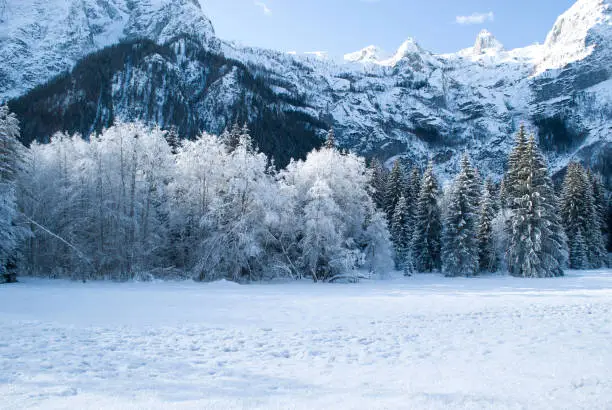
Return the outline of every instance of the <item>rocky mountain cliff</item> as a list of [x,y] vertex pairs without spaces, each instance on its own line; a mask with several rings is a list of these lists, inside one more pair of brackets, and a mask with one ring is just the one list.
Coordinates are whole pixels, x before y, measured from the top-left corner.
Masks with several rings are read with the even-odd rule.
[[7,99],[23,121],[25,141],[44,140],[60,129],[89,135],[117,120],[139,119],[168,128],[176,128],[181,135],[192,137],[202,130],[218,132],[234,122],[249,122],[261,149],[273,155],[281,165],[314,147],[330,125],[335,128],[341,145],[367,155],[390,159],[400,156],[409,161],[422,161],[433,156],[441,173],[449,174],[455,171],[459,154],[467,149],[485,172],[500,174],[519,123],[526,123],[538,136],[555,170],[560,170],[574,157],[612,177],[612,7],[609,0],[580,0],[558,19],[544,44],[508,51],[490,32],[482,31],[472,47],[452,54],[436,55],[421,48],[415,40],[408,38],[390,58],[374,45],[347,55],[345,63],[335,63],[319,56],[302,56],[236,45],[218,39],[196,0],[9,0],[0,16],[0,99]]

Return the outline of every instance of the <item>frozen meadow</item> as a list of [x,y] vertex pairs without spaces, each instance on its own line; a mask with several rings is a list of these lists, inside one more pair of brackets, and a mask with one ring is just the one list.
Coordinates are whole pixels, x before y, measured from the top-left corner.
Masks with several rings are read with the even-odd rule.
[[228,282],[204,284],[188,282],[140,283],[78,282],[24,279],[17,285],[0,285],[0,409],[46,408],[192,409],[398,409],[402,408],[445,409],[608,409],[612,408],[612,270],[585,272],[571,272],[564,278],[522,280],[504,276],[472,279],[449,279],[434,275],[350,284],[274,283],[243,286]]

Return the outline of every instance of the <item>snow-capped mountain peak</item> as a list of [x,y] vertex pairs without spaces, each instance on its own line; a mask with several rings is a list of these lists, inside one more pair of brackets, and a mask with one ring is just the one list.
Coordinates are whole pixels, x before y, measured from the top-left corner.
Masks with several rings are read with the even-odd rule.
[[344,61],[352,63],[362,62],[363,63],[375,63],[379,62],[383,59],[384,53],[380,48],[372,45],[355,52],[346,54],[344,57]]
[[612,40],[612,9],[611,0],[578,0],[573,6],[558,18],[553,28],[548,35],[545,42],[540,60],[537,64],[537,74],[548,70],[561,68],[573,62],[581,60],[590,55],[598,44],[606,40]]
[[383,62],[386,65],[393,66],[406,57],[416,54],[430,54],[422,48],[414,38],[410,37],[404,41],[397,50],[395,54],[389,59]]
[[498,52],[504,50],[503,44],[496,39],[494,35],[487,30],[483,28],[478,35],[473,48],[473,53],[477,55],[483,54],[489,51]]

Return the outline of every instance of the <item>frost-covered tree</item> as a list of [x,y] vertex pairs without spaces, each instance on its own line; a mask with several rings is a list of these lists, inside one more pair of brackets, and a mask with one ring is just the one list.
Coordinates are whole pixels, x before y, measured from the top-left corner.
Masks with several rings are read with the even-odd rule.
[[513,156],[518,149],[522,150],[520,158],[513,162],[506,176],[506,181],[511,183],[506,186],[507,196],[507,202],[511,210],[508,220],[508,248],[506,260],[509,271],[513,276],[528,277],[549,277],[562,275],[566,261],[567,253],[564,235],[558,214],[558,206],[552,182],[544,159],[533,137],[522,147],[523,143],[520,135]]
[[16,189],[17,179],[21,168],[23,156],[23,149],[19,139],[19,123],[15,115],[9,112],[8,107],[0,105],[0,281],[4,280],[4,271],[7,263],[16,263],[18,245],[24,234],[24,230],[15,224],[18,214],[16,199]]
[[461,170],[453,182],[448,203],[448,208],[445,213],[442,241],[442,254],[443,270],[447,276],[473,275],[479,271],[478,259],[479,255],[478,244],[476,240],[478,212],[478,199],[476,175],[466,155],[462,161]]
[[297,242],[295,264],[298,268],[300,275],[326,281],[344,277],[358,277],[360,268],[383,270],[389,267],[385,261],[389,255],[389,235],[383,219],[377,210],[369,194],[369,182],[371,177],[363,159],[351,154],[343,154],[334,149],[324,148],[310,153],[304,161],[293,162],[279,175],[283,192],[290,192],[293,197],[295,237]]
[[[569,164],[563,185],[561,205],[561,213],[566,235],[571,246],[576,242],[574,238],[580,231],[586,246],[586,251],[589,267],[598,268],[602,266],[605,261],[605,247],[601,230],[601,212],[597,207],[593,190],[593,182],[581,164],[574,162]],[[570,255],[570,262],[575,259]],[[580,269],[573,265],[572,268]]]
[[248,134],[242,134],[238,146],[229,154],[225,168],[221,170],[221,183],[218,187],[216,206],[209,209],[202,222],[209,233],[202,242],[200,260],[196,268],[200,279],[215,279],[223,277],[238,281],[261,279],[266,265],[266,241],[271,240],[268,234],[267,215],[274,210],[269,209],[266,200],[276,194],[274,181],[268,170],[268,159],[265,155],[254,150]]
[[396,269],[401,270],[406,274],[410,272],[410,256],[411,234],[411,230],[409,225],[410,221],[410,213],[406,198],[402,196],[398,202],[391,223],[391,235],[395,251],[395,261]]
[[497,214],[495,207],[495,194],[492,190],[492,186],[487,182],[484,190],[478,214],[477,243],[478,244],[479,266],[481,272],[490,272],[492,273],[497,271],[498,263],[497,253],[495,243],[494,225]]
[[440,254],[441,250],[440,239],[442,228],[440,210],[438,203],[439,191],[438,182],[433,169],[433,162],[430,161],[422,179],[421,188],[417,202],[414,229],[412,241],[412,247],[413,261],[416,271],[421,272],[431,272],[441,267],[441,259]]
[[149,129],[139,124],[119,124],[86,141],[78,136],[55,135],[47,145],[32,144],[22,183],[21,205],[26,215],[36,223],[33,227],[35,238],[30,241],[26,259],[34,272],[44,271],[62,275],[76,274],[80,277],[102,277],[110,275],[123,278],[131,277],[139,272],[162,264],[162,249],[166,242],[167,227],[165,223],[169,204],[166,188],[170,178],[172,154],[164,132],[158,129]]
[[385,200],[385,210],[389,221],[391,221],[396,207],[399,200],[404,194],[404,177],[401,165],[399,161],[395,161],[392,169],[387,178],[384,202]]

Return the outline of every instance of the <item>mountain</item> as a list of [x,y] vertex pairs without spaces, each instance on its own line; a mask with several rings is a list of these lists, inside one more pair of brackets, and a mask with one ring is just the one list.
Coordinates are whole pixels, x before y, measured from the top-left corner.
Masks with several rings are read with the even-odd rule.
[[485,173],[501,173],[517,127],[523,122],[536,133],[555,171],[562,170],[570,159],[578,159],[612,177],[612,15],[611,0],[580,0],[559,18],[544,43],[508,51],[489,31],[482,30],[472,47],[450,54],[437,55],[424,50],[414,39],[408,39],[391,55],[373,46],[346,55],[344,63],[336,63],[322,56],[291,54],[243,46],[217,39],[212,25],[195,0],[24,0],[6,0],[8,5],[0,17],[0,99],[8,99],[22,121],[25,141],[45,140],[57,130],[90,134],[117,120],[139,119],[168,128],[175,127],[182,136],[192,137],[202,130],[218,133],[234,122],[249,122],[260,148],[275,157],[280,165],[302,155],[319,142],[328,127],[334,126],[340,144],[359,153],[388,160],[399,156],[410,162],[434,158],[439,172],[448,176],[456,170],[460,152],[467,150]]

